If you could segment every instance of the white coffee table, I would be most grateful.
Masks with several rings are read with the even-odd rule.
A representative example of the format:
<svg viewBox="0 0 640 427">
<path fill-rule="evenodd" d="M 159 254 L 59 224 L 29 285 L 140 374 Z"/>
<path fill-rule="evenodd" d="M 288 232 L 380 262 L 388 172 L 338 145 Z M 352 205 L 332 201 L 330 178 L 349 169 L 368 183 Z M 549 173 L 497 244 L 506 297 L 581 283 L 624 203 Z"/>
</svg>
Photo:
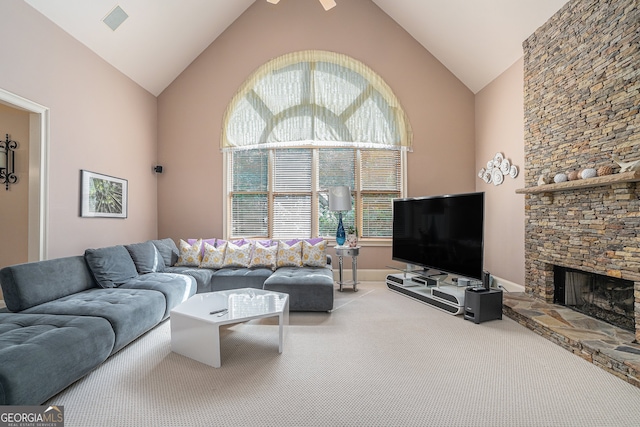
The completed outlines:
<svg viewBox="0 0 640 427">
<path fill-rule="evenodd" d="M 250 288 L 239 289 L 197 294 L 171 310 L 170 317 L 172 351 L 217 368 L 221 366 L 220 345 L 220 326 L 262 318 L 279 317 L 279 353 L 283 352 L 284 332 L 284 326 L 289 324 L 289 294 Z M 226 312 L 214 314 L 209 313 L 226 308 Z"/>
</svg>

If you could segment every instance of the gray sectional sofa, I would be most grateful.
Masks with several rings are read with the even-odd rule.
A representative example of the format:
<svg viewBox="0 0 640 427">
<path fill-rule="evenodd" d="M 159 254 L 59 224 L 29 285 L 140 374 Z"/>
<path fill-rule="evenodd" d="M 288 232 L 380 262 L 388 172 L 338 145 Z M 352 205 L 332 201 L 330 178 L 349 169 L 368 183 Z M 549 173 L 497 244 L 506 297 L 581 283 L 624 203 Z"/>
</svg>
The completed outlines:
<svg viewBox="0 0 640 427">
<path fill-rule="evenodd" d="M 109 357 L 169 317 L 171 309 L 198 292 L 253 287 L 290 293 L 290 310 L 329 311 L 333 308 L 333 281 L 330 256 L 326 268 L 311 267 L 271 269 L 225 268 L 214 270 L 174 266 L 179 251 L 171 238 L 133 244 L 86 250 L 84 255 L 9 266 L 0 270 L 0 277 L 6 308 L 0 315 L 0 405 L 36 405 L 41 404 L 100 365 Z"/>
</svg>

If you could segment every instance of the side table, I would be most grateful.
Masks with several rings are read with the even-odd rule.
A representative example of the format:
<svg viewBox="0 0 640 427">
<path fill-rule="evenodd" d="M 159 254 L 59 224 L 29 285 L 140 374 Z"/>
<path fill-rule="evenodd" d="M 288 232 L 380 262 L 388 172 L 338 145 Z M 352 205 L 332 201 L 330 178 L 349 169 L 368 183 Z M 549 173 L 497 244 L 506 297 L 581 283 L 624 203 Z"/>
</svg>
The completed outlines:
<svg viewBox="0 0 640 427">
<path fill-rule="evenodd" d="M 339 286 L 339 291 L 342 292 L 343 285 L 348 286 L 353 286 L 353 291 L 357 293 L 357 258 L 359 254 L 360 247 L 336 246 L 334 248 L 338 257 L 339 261 L 339 279 L 337 283 Z M 353 281 L 343 281 L 343 256 L 352 256 L 352 273 Z"/>
</svg>

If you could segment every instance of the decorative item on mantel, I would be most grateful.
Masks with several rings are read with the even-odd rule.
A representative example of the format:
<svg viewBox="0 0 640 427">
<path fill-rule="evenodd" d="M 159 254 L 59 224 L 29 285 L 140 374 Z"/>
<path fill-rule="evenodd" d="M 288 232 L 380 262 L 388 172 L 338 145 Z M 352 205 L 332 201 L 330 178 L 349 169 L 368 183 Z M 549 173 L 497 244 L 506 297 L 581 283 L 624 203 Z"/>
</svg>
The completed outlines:
<svg viewBox="0 0 640 427">
<path fill-rule="evenodd" d="M 563 173 L 559 173 L 555 175 L 553 180 L 554 182 L 555 183 L 559 183 L 568 181 L 568 177 L 567 174 Z"/>
<path fill-rule="evenodd" d="M 632 161 L 627 162 L 623 162 L 616 154 L 612 154 L 612 159 L 620 166 L 620 170 L 619 173 L 622 173 L 630 171 L 635 171 L 640 170 L 640 159 Z"/>
<path fill-rule="evenodd" d="M 599 168 L 598 168 L 597 172 L 597 176 L 605 176 L 613 174 L 613 169 L 611 166 L 607 165 Z"/>
<path fill-rule="evenodd" d="M 511 164 L 510 160 L 505 158 L 501 152 L 497 152 L 493 159 L 492 159 L 487 162 L 486 168 L 482 167 L 478 173 L 478 177 L 484 180 L 486 184 L 492 183 L 497 186 L 501 184 L 504 180 L 504 176 L 509 176 L 512 178 L 516 178 L 518 174 L 518 167 Z"/>
<path fill-rule="evenodd" d="M 580 177 L 583 179 L 586 179 L 595 177 L 597 176 L 597 172 L 596 169 L 590 168 L 585 168 L 587 169 L 583 169 L 580 173 Z"/>
</svg>

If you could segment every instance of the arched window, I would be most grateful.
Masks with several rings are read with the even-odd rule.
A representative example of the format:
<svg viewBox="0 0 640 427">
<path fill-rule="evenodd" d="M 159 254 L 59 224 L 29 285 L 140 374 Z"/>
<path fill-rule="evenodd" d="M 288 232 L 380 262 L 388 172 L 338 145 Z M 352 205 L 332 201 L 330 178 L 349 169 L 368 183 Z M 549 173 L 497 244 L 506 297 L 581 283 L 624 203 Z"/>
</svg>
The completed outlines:
<svg viewBox="0 0 640 427">
<path fill-rule="evenodd" d="M 411 149 L 411 130 L 405 115 L 392 91 L 380 77 L 363 64 L 347 56 L 325 51 L 303 51 L 282 56 L 263 65 L 242 86 L 229 105 L 225 114 L 221 147 L 226 156 L 227 225 L 227 237 L 332 237 L 338 224 L 335 215 L 328 210 L 327 188 L 347 184 L 353 191 L 354 208 L 344 217 L 345 226 L 356 226 L 362 238 L 388 238 L 391 234 L 391 199 L 404 196 L 404 166 L 405 152 Z"/>
</svg>

